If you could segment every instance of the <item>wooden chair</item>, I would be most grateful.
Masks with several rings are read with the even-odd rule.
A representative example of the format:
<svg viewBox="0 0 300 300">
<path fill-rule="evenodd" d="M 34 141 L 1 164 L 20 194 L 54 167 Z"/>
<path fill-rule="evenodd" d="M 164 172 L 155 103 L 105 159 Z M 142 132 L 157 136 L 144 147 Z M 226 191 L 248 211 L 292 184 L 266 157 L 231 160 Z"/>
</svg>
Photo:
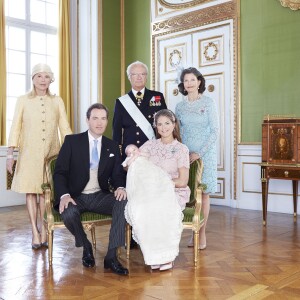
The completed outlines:
<svg viewBox="0 0 300 300">
<path fill-rule="evenodd" d="M 202 194 L 203 190 L 207 187 L 201 183 L 203 168 L 203 162 L 199 159 L 192 163 L 190 167 L 189 180 L 188 184 L 191 190 L 191 195 L 189 203 L 187 203 L 186 207 L 183 212 L 184 216 L 183 223 L 183 229 L 190 229 L 193 231 L 194 243 L 194 265 L 197 266 L 198 256 L 199 236 L 199 232 L 204 223 L 204 218 L 203 214 L 201 210 L 202 206 Z"/>
<path fill-rule="evenodd" d="M 202 192 L 206 189 L 205 185 L 201 183 L 203 170 L 203 162 L 199 159 L 192 164 L 191 164 L 190 168 L 189 177 L 189 182 L 188 184 L 191 190 L 190 200 L 187 204 L 183 212 L 184 216 L 183 221 L 183 229 L 190 229 L 193 231 L 194 241 L 194 266 L 197 266 L 198 259 L 198 255 L 199 249 L 198 251 L 199 241 L 199 233 L 200 229 L 204 224 L 204 217 L 202 211 L 201 212 L 202 206 Z M 130 228 L 127 229 L 128 241 L 131 234 Z M 129 252 L 127 246 L 127 258 L 129 258 Z"/>
<path fill-rule="evenodd" d="M 46 176 L 46 181 L 42 187 L 44 191 L 45 196 L 45 200 L 46 210 L 43 222 L 45 227 L 47 231 L 48 245 L 48 260 L 49 266 L 52 266 L 53 250 L 53 233 L 56 228 L 61 228 L 65 227 L 60 215 L 53 207 L 54 198 L 53 175 L 55 167 L 57 156 L 53 156 L 45 162 Z M 112 217 L 109 215 L 99 214 L 90 212 L 86 212 L 81 215 L 81 221 L 85 230 L 91 231 L 92 242 L 94 250 L 96 250 L 96 245 L 95 226 L 110 224 Z M 130 228 L 128 224 L 126 226 L 126 245 L 131 245 L 130 244 Z M 126 249 L 127 258 L 129 258 L 129 253 L 130 247 L 128 246 Z"/>
</svg>

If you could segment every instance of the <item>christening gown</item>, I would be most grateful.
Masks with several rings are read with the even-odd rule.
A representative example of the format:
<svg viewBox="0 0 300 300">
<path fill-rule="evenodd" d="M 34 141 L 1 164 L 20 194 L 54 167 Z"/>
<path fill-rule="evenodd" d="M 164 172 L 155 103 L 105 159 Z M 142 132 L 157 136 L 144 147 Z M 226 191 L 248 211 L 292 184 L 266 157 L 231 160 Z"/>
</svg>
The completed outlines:
<svg viewBox="0 0 300 300">
<path fill-rule="evenodd" d="M 180 126 L 182 141 L 188 148 L 190 152 L 198 153 L 203 162 L 204 169 L 203 167 L 202 183 L 206 184 L 207 187 L 205 192 L 210 193 L 215 193 L 217 188 L 217 142 L 219 131 L 219 123 L 217 109 L 214 100 L 209 97 L 204 95 L 199 99 L 192 102 L 188 101 L 187 97 L 182 101 L 177 104 L 175 113 L 180 123 Z"/>
<path fill-rule="evenodd" d="M 143 254 L 145 263 L 149 265 L 163 264 L 174 261 L 179 252 L 179 246 L 182 230 L 182 210 L 189 199 L 190 191 L 188 187 L 179 189 L 174 187 L 174 183 L 171 179 L 178 177 L 178 168 L 183 167 L 189 168 L 188 150 L 186 146 L 180 143 L 176 140 L 169 144 L 163 144 L 160 139 L 146 142 L 140 149 L 143 152 L 148 154 L 149 158 L 140 156 L 129 166 L 126 185 L 128 202 L 125 209 L 125 216 L 127 221 L 132 227 L 133 237 L 140 246 Z"/>
</svg>

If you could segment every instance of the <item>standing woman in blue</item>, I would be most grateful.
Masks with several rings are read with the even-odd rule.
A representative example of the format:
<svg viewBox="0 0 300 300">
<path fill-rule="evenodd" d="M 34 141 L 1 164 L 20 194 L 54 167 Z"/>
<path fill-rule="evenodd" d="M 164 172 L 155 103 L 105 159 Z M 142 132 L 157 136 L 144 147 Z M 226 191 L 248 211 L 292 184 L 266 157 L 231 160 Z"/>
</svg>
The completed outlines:
<svg viewBox="0 0 300 300">
<path fill-rule="evenodd" d="M 205 80 L 202 74 L 195 68 L 191 67 L 183 70 L 180 77 L 179 91 L 185 96 L 183 101 L 179 102 L 176 107 L 176 115 L 179 121 L 181 131 L 182 141 L 189 149 L 190 164 L 200 158 L 203 162 L 204 167 L 203 172 L 202 181 L 207 187 L 205 191 L 202 195 L 202 205 L 205 221 L 200 231 L 199 248 L 202 250 L 206 248 L 206 226 L 209 214 L 210 206 L 209 193 L 216 193 L 217 185 L 217 142 L 219 131 L 219 121 L 216 106 L 214 100 L 204 95 L 205 88 Z M 188 246 L 193 246 L 192 238 Z"/>
</svg>

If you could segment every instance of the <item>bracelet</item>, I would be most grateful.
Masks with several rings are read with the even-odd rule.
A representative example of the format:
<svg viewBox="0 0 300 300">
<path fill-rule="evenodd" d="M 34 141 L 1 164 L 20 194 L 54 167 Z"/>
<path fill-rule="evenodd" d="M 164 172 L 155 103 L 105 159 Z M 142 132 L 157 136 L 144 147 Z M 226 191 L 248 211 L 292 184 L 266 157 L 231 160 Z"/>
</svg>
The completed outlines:
<svg viewBox="0 0 300 300">
<path fill-rule="evenodd" d="M 121 189 L 125 191 L 126 191 L 125 187 L 118 187 L 117 190 Z"/>
<path fill-rule="evenodd" d="M 15 157 L 12 155 L 7 155 L 7 157 L 6 155 L 7 159 L 13 159 Z"/>
</svg>

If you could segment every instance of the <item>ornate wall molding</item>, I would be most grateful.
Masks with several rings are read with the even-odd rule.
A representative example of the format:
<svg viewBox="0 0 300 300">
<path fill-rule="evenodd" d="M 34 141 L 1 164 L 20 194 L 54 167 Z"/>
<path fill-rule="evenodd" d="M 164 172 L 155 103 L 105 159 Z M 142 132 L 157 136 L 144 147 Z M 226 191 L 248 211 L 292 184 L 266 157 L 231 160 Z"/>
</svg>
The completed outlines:
<svg viewBox="0 0 300 300">
<path fill-rule="evenodd" d="M 192 0 L 174 1 L 158 0 L 159 3 L 163 6 L 168 8 L 177 9 L 183 9 L 189 7 L 196 6 L 203 3 L 208 2 L 214 1 L 212 0 Z"/>
<path fill-rule="evenodd" d="M 202 26 L 206 24 L 209 24 L 232 18 L 234 18 L 236 14 L 236 5 L 235 1 L 231 1 L 226 3 L 196 11 L 171 18 L 170 19 L 152 23 L 152 36 L 157 34 L 161 34 L 165 32 L 178 31 L 183 29 Z"/>
<path fill-rule="evenodd" d="M 280 0 L 281 5 L 284 7 L 288 7 L 293 10 L 299 10 L 300 8 L 300 0 Z"/>
</svg>

